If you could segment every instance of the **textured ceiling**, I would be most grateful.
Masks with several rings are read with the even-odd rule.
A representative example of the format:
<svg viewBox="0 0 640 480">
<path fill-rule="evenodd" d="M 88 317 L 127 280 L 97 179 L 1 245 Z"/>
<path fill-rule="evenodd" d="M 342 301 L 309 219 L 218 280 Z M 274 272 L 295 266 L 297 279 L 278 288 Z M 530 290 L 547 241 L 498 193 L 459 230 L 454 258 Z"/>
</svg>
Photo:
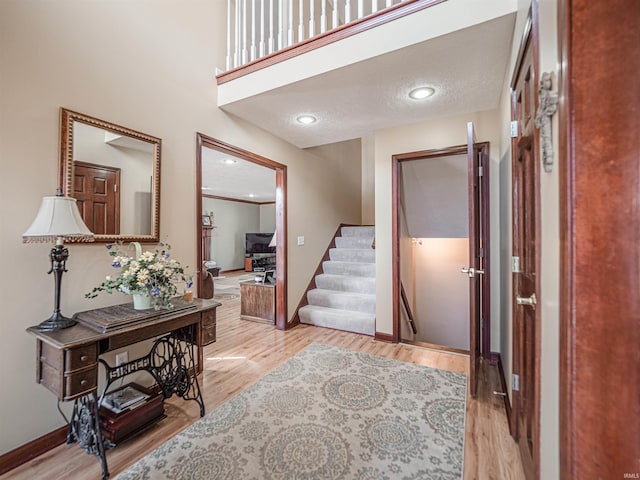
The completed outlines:
<svg viewBox="0 0 640 480">
<path fill-rule="evenodd" d="M 224 109 L 301 148 L 327 144 L 362 137 L 379 129 L 388 128 L 414 123 L 437 117 L 494 109 L 498 106 L 508 60 L 515 19 L 514 13 L 332 71 L 225 105 Z M 407 95 L 410 90 L 423 84 L 436 88 L 436 95 L 421 101 L 410 100 Z M 296 123 L 295 118 L 301 114 L 313 114 L 318 120 L 315 124 L 304 126 Z"/>
<path fill-rule="evenodd" d="M 275 191 L 276 187 L 275 170 L 270 169 L 203 146 L 202 161 L 202 194 L 213 195 L 260 203 L 275 201 Z M 230 165 L 224 162 L 228 159 L 233 159 L 238 162 Z"/>
</svg>

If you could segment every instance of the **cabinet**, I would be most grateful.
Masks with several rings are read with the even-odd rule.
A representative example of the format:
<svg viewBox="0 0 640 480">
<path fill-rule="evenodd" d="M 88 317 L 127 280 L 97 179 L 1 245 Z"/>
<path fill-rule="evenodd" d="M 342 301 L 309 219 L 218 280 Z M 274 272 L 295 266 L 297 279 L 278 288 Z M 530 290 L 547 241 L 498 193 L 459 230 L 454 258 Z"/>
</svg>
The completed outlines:
<svg viewBox="0 0 640 480">
<path fill-rule="evenodd" d="M 240 282 L 241 310 L 240 318 L 244 320 L 249 320 L 262 322 L 271 324 L 275 324 L 275 285 L 252 281 Z"/>
</svg>

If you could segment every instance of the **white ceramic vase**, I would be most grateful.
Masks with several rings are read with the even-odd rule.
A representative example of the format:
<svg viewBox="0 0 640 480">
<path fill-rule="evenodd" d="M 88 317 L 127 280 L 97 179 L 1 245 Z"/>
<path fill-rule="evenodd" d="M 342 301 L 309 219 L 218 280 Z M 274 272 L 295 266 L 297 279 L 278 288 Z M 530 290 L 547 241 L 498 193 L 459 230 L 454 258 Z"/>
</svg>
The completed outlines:
<svg viewBox="0 0 640 480">
<path fill-rule="evenodd" d="M 151 308 L 151 298 L 149 294 L 133 294 L 133 304 L 135 310 L 145 310 Z"/>
</svg>

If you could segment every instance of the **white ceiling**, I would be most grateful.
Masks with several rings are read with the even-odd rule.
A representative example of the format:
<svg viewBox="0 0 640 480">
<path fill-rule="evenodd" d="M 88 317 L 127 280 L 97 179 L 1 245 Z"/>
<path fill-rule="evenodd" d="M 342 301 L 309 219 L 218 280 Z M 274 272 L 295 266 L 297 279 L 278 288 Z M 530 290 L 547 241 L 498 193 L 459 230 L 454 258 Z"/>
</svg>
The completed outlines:
<svg viewBox="0 0 640 480">
<path fill-rule="evenodd" d="M 202 194 L 212 195 L 259 203 L 275 201 L 275 170 L 205 147 L 203 147 L 202 158 Z M 236 160 L 236 164 L 228 164 L 224 162 L 228 159 Z"/>
<path fill-rule="evenodd" d="M 297 82 L 224 105 L 222 108 L 301 148 L 327 144 L 362 137 L 377 130 L 414 123 L 432 118 L 488 110 L 497 108 L 508 62 L 516 14 L 512 13 L 492 20 Z M 423 84 L 436 88 L 436 95 L 421 101 L 410 100 L 407 95 L 410 90 Z M 302 114 L 310 114 L 319 119 L 315 124 L 305 126 L 296 123 L 295 118 Z"/>
<path fill-rule="evenodd" d="M 226 104 L 222 108 L 301 148 L 324 145 L 366 136 L 380 129 L 396 127 L 435 118 L 494 109 L 498 107 L 508 62 L 516 14 L 511 12 L 488 21 L 296 82 Z M 227 165 L 222 161 L 229 156 L 205 147 L 203 157 L 203 185 L 212 188 L 202 193 L 259 202 L 275 201 L 275 171 L 239 159 L 236 165 Z M 407 95 L 411 89 L 424 85 L 434 87 L 437 92 L 432 97 L 419 101 L 409 99 Z M 301 114 L 311 114 L 319 120 L 311 125 L 299 125 L 294 119 Z"/>
</svg>

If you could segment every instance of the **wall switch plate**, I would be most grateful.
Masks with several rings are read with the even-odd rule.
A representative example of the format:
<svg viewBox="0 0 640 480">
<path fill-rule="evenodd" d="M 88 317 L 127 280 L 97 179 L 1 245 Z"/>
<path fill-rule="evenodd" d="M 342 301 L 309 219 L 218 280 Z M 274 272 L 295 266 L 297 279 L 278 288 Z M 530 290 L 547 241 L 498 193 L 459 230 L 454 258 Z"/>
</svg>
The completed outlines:
<svg viewBox="0 0 640 480">
<path fill-rule="evenodd" d="M 298 236 L 297 239 L 297 245 L 300 246 L 304 245 L 305 238 L 303 237 L 305 236 Z"/>
<path fill-rule="evenodd" d="M 115 355 L 115 360 L 116 366 L 119 366 L 123 364 L 128 362 L 128 352 L 123 352 Z"/>
</svg>

